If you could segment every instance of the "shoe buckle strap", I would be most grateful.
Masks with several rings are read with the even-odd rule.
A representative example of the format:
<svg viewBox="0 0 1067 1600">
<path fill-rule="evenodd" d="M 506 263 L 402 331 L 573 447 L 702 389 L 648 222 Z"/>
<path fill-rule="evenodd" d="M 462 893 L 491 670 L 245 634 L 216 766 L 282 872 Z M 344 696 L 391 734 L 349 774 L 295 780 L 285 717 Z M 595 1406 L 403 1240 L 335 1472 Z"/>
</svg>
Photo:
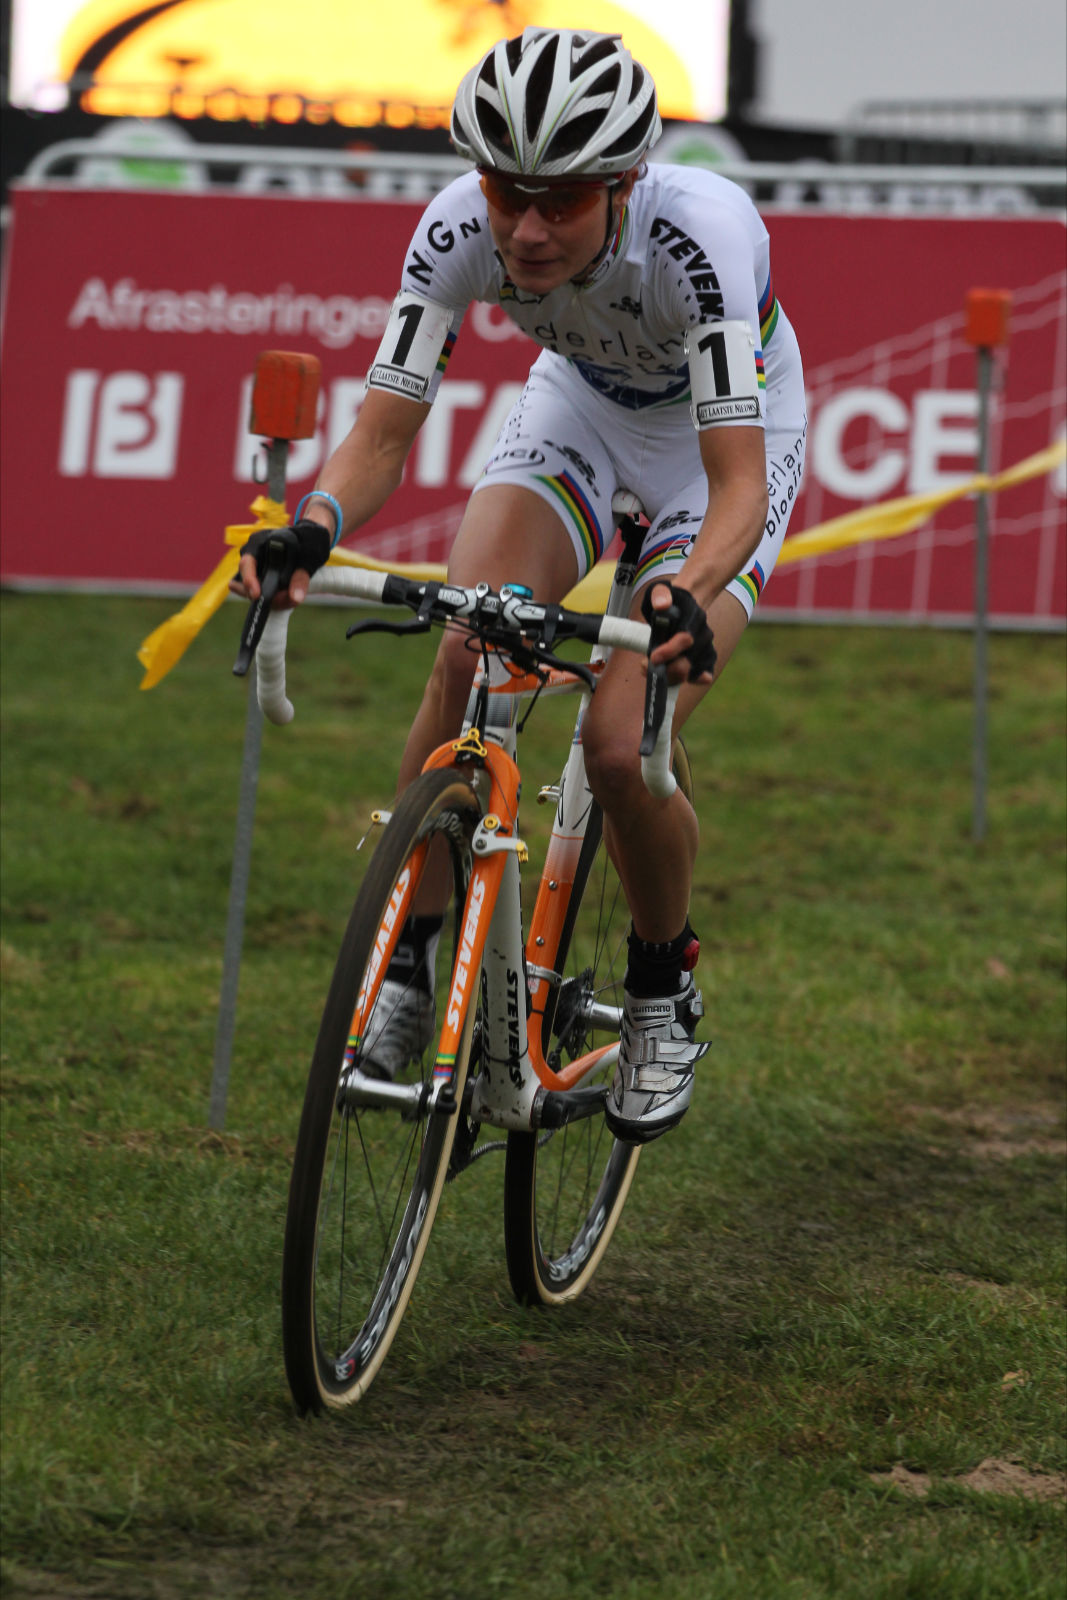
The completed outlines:
<svg viewBox="0 0 1067 1600">
<path fill-rule="evenodd" d="M 684 1068 L 693 1064 L 707 1053 L 709 1047 L 708 1043 L 696 1044 L 687 1039 L 667 1040 L 654 1035 L 637 1033 L 629 1036 L 625 1051 L 627 1063 L 635 1067 L 660 1066 L 672 1069 Z"/>
</svg>

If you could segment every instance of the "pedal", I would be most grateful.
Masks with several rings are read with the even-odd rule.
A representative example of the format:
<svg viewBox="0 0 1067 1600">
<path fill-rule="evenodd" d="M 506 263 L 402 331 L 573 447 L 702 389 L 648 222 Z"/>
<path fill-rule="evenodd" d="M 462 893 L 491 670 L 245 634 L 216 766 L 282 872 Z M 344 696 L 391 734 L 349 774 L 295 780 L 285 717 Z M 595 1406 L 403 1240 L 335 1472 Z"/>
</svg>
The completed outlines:
<svg viewBox="0 0 1067 1600">
<path fill-rule="evenodd" d="M 560 785 L 556 784 L 544 785 L 540 790 L 536 798 L 539 805 L 551 803 L 555 806 L 559 803 L 562 791 Z"/>
</svg>

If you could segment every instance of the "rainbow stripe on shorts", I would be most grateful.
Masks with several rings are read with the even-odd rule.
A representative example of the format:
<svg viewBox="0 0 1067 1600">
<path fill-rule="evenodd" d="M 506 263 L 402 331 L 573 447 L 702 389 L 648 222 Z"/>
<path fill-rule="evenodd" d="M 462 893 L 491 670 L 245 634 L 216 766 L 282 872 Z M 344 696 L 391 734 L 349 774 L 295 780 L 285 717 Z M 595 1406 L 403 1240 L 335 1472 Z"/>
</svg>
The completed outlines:
<svg viewBox="0 0 1067 1600">
<path fill-rule="evenodd" d="M 536 481 L 545 485 L 562 507 L 567 521 L 571 523 L 576 532 L 587 563 L 587 568 L 591 568 L 600 558 L 604 550 L 604 538 L 592 504 L 576 480 L 570 472 L 565 471 L 556 476 L 536 474 Z"/>
<path fill-rule="evenodd" d="M 657 570 L 669 562 L 676 567 L 685 561 L 691 552 L 695 531 L 700 525 L 700 518 L 677 531 L 673 531 L 645 551 L 638 566 L 635 587 L 640 587 L 657 575 Z"/>
</svg>

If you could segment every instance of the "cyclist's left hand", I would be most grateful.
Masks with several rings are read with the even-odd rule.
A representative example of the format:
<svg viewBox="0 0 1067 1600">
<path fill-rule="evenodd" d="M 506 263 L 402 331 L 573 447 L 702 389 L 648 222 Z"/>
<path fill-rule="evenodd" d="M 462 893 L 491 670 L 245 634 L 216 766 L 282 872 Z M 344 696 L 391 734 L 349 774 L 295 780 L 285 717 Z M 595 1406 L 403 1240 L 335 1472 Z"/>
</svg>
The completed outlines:
<svg viewBox="0 0 1067 1600">
<path fill-rule="evenodd" d="M 672 625 L 670 635 L 652 650 L 650 659 L 653 664 L 666 666 L 670 683 L 692 682 L 706 685 L 712 682 L 716 656 L 711 629 L 708 625 L 706 613 L 690 592 L 681 586 L 664 581 L 652 584 L 642 600 L 642 614 L 651 624 L 656 617 L 661 623 L 669 619 L 664 614 L 675 613 L 669 620 Z"/>
</svg>

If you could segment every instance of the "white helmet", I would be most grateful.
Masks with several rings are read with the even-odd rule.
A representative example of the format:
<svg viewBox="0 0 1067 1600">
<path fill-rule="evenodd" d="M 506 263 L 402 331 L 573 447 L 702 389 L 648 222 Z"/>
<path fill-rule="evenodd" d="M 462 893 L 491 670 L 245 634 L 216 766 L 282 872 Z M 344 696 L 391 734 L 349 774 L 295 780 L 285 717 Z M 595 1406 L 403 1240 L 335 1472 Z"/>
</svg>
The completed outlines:
<svg viewBox="0 0 1067 1600">
<path fill-rule="evenodd" d="M 461 81 L 452 110 L 451 137 L 457 152 L 478 165 L 507 174 L 545 177 L 616 177 L 638 164 L 661 132 L 654 83 L 646 70 L 633 60 L 617 35 L 528 27 L 520 37 L 499 41 Z"/>
</svg>

